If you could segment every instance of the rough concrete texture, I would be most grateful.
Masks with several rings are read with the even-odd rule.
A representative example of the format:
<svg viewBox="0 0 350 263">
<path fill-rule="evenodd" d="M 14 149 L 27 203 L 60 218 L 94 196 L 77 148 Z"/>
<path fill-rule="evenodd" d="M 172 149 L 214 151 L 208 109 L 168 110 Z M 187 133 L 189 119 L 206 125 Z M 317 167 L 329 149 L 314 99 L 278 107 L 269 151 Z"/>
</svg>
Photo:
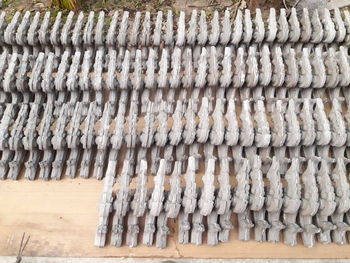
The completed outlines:
<svg viewBox="0 0 350 263">
<path fill-rule="evenodd" d="M 350 6 L 350 0 L 333 0 L 330 2 L 331 8 L 341 8 L 345 7 Z"/>
<path fill-rule="evenodd" d="M 325 8 L 329 8 L 329 2 L 326 0 L 302 0 L 297 4 L 296 8 L 300 10 L 301 10 L 304 8 L 306 8 L 310 10 L 318 9 L 320 11 Z"/>
</svg>

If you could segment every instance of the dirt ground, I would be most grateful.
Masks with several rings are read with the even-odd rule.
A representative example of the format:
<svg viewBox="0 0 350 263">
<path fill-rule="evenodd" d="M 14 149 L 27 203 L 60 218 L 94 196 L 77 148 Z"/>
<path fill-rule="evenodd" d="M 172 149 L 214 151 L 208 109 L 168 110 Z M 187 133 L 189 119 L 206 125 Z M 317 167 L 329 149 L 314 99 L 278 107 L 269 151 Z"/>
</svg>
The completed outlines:
<svg viewBox="0 0 350 263">
<path fill-rule="evenodd" d="M 234 9 L 247 7 L 253 10 L 260 8 L 264 11 L 272 7 L 279 8 L 284 6 L 283 0 L 96 0 L 79 0 L 79 6 L 76 11 L 88 11 L 92 10 L 96 12 L 102 10 L 108 13 L 112 12 L 112 10 L 121 9 L 133 12 L 138 11 L 145 11 L 145 10 L 153 12 L 160 10 L 165 10 L 172 9 L 175 13 L 181 11 L 191 12 L 194 9 L 205 9 L 209 15 L 214 10 Z M 48 0 L 3 0 L 2 10 L 6 11 L 8 14 L 15 13 L 17 11 L 50 11 L 54 13 L 60 11 L 55 7 L 51 5 L 52 1 Z M 293 6 L 292 5 L 293 0 L 286 0 L 284 4 Z"/>
</svg>

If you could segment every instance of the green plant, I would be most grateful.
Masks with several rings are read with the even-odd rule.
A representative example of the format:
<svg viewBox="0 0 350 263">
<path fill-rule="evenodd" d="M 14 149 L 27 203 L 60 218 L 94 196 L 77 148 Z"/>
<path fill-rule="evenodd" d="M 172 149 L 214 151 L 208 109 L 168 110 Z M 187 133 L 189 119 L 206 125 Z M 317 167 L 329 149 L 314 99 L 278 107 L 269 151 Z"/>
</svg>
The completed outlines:
<svg viewBox="0 0 350 263">
<path fill-rule="evenodd" d="M 78 1 L 76 0 L 53 0 L 53 2 L 52 2 L 54 6 L 56 6 L 61 9 L 73 10 L 77 9 Z"/>
</svg>

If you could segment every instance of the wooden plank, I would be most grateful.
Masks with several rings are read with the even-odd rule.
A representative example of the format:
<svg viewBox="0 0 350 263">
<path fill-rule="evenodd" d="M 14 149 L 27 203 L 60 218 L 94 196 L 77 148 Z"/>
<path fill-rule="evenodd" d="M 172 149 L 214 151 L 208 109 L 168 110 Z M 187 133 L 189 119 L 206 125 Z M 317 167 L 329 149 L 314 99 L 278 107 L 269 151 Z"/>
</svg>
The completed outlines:
<svg viewBox="0 0 350 263">
<path fill-rule="evenodd" d="M 98 217 L 97 205 L 100 198 L 102 187 L 102 182 L 91 179 L 87 180 L 81 179 L 65 179 L 58 181 L 28 181 L 24 180 L 16 181 L 7 180 L 0 183 L 0 256 L 11 256 L 16 255 L 23 231 L 32 236 L 25 252 L 26 256 L 95 257 L 159 257 L 238 258 L 350 258 L 350 246 L 326 245 L 318 244 L 315 248 L 309 249 L 299 245 L 295 247 L 289 247 L 281 243 L 277 244 L 251 242 L 241 242 L 236 240 L 237 233 L 233 231 L 231 238 L 231 242 L 213 247 L 176 244 L 176 228 L 174 223 L 170 224 L 173 233 L 169 238 L 168 247 L 163 250 L 152 247 L 140 246 L 132 249 L 127 247 L 117 248 L 110 246 L 101 249 L 93 247 L 93 241 Z"/>
</svg>

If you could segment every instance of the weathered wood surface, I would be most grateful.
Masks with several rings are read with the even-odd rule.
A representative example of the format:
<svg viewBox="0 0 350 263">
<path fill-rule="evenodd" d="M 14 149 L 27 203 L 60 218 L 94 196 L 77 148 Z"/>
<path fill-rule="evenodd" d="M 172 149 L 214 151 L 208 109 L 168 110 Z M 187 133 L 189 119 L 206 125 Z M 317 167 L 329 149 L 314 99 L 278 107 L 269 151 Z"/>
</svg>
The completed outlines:
<svg viewBox="0 0 350 263">
<path fill-rule="evenodd" d="M 25 232 L 32 236 L 24 254 L 28 256 L 75 257 L 186 257 L 213 258 L 350 258 L 350 246 L 324 245 L 317 243 L 315 248 L 308 249 L 302 245 L 294 247 L 289 247 L 281 243 L 275 244 L 237 241 L 237 231 L 232 231 L 230 242 L 213 247 L 205 245 L 200 246 L 188 245 L 176 245 L 177 234 L 172 224 L 167 249 L 158 249 L 154 247 L 139 246 L 131 249 L 125 246 L 118 248 L 110 246 L 100 249 L 93 246 L 94 237 L 98 214 L 97 207 L 100 197 L 103 184 L 97 180 L 71 179 L 66 178 L 59 181 L 38 181 L 33 182 L 24 180 L 15 181 L 9 180 L 0 182 L 0 256 L 12 256 L 17 253 L 22 233 Z M 207 243 L 205 236 L 203 242 Z"/>
</svg>

